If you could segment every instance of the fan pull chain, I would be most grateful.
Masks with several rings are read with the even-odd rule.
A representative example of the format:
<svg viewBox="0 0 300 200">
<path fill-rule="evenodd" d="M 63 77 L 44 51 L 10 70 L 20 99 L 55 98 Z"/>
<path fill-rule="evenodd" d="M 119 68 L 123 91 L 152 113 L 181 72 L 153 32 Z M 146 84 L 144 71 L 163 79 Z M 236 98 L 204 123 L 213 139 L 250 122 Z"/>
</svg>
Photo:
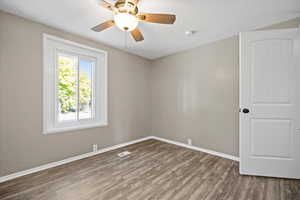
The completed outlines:
<svg viewBox="0 0 300 200">
<path fill-rule="evenodd" d="M 128 49 L 127 35 L 127 32 L 124 31 L 124 48 L 127 49 Z"/>
</svg>

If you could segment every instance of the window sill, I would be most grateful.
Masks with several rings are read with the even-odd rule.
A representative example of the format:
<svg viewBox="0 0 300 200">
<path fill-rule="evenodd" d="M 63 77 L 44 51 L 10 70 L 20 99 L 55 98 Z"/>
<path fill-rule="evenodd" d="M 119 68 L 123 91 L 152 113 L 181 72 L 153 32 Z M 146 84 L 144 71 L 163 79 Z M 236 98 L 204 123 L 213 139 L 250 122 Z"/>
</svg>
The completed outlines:
<svg viewBox="0 0 300 200">
<path fill-rule="evenodd" d="M 97 123 L 85 125 L 79 125 L 70 127 L 58 128 L 50 128 L 47 130 L 43 130 L 43 134 L 45 135 L 50 134 L 54 134 L 63 132 L 67 132 L 81 130 L 87 129 L 101 127 L 105 127 L 109 125 L 105 122 L 103 123 Z"/>
</svg>

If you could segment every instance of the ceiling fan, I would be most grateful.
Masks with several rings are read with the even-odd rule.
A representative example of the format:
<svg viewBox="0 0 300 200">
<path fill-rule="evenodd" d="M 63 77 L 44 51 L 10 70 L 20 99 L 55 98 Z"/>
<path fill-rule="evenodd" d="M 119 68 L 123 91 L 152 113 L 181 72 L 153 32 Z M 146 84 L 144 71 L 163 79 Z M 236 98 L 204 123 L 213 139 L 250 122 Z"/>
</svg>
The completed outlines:
<svg viewBox="0 0 300 200">
<path fill-rule="evenodd" d="M 94 31 L 99 32 L 104 30 L 114 25 L 115 25 L 119 28 L 124 31 L 130 32 L 132 36 L 137 42 L 145 39 L 139 29 L 137 28 L 139 21 L 154 23 L 165 24 L 173 24 L 176 19 L 176 15 L 164 14 L 139 13 L 139 10 L 137 5 L 139 2 L 139 0 L 117 0 L 114 5 L 103 0 L 101 0 L 100 5 L 113 12 L 115 19 L 107 21 L 96 26 L 91 29 Z"/>
</svg>

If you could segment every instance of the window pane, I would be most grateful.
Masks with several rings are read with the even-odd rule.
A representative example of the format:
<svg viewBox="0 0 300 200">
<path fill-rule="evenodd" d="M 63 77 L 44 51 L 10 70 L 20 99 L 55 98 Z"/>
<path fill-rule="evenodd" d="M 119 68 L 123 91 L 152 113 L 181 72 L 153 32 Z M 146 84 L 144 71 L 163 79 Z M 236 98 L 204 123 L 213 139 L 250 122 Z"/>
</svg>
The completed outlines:
<svg viewBox="0 0 300 200">
<path fill-rule="evenodd" d="M 79 109 L 80 107 L 79 114 L 79 119 L 87 119 L 92 118 L 92 74 L 94 62 L 84 60 L 80 60 L 79 67 L 79 100 L 80 98 L 79 105 Z"/>
<path fill-rule="evenodd" d="M 59 55 L 58 58 L 58 95 L 59 109 L 58 119 L 59 121 L 63 121 L 76 120 L 77 118 L 77 86 L 76 82 L 77 76 L 77 59 L 78 58 L 64 55 Z"/>
</svg>

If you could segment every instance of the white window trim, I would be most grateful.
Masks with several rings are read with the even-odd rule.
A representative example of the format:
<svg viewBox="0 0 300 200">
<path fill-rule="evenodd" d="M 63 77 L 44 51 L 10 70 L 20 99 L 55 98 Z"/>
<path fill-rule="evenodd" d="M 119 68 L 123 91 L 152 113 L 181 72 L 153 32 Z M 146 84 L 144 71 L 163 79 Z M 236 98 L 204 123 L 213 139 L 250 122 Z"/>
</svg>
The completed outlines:
<svg viewBox="0 0 300 200">
<path fill-rule="evenodd" d="M 50 134 L 69 131 L 76 130 L 99 127 L 103 127 L 108 125 L 107 108 L 108 110 L 107 100 L 108 96 L 107 87 L 107 52 L 102 50 L 91 47 L 74 42 L 59 38 L 58 37 L 46 34 L 43 34 L 43 134 Z M 93 120 L 82 120 L 77 122 L 73 124 L 71 123 L 66 126 L 59 126 L 55 125 L 56 123 L 55 98 L 56 92 L 55 79 L 56 75 L 55 74 L 56 66 L 53 66 L 53 56 L 51 57 L 52 53 L 54 56 L 53 48 L 51 45 L 50 41 L 55 42 L 62 43 L 60 44 L 71 46 L 78 49 L 82 49 L 82 51 L 88 51 L 95 52 L 99 56 L 95 57 L 98 61 L 102 61 L 101 63 L 97 62 L 95 67 L 100 76 L 100 80 L 95 80 L 95 88 L 93 88 L 93 92 L 97 90 L 95 98 L 97 99 L 97 106 L 99 110 L 97 117 Z"/>
</svg>

